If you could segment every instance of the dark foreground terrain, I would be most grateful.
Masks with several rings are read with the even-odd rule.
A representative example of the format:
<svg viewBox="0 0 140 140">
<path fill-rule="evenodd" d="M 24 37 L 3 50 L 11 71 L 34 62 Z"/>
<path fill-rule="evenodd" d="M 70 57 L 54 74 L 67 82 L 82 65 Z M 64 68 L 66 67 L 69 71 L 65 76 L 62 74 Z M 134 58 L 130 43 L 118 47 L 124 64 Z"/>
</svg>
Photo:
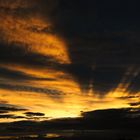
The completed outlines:
<svg viewBox="0 0 140 140">
<path fill-rule="evenodd" d="M 140 140 L 140 135 L 138 131 L 133 131 L 133 132 L 122 130 L 60 130 L 62 131 L 57 131 L 50 133 L 50 132 L 46 134 L 25 134 L 27 135 L 19 134 L 16 135 L 16 134 L 10 136 L 4 136 L 4 135 L 0 137 L 0 140 L 33 140 Z"/>
</svg>

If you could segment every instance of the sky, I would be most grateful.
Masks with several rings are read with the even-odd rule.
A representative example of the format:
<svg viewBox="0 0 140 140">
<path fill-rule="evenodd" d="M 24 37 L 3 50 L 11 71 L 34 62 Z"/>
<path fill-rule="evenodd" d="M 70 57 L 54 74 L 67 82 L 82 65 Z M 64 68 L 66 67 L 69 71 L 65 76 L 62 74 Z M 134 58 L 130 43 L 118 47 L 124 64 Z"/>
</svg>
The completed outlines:
<svg viewBox="0 0 140 140">
<path fill-rule="evenodd" d="M 120 110 L 127 116 L 135 117 L 139 116 L 140 104 L 140 54 L 139 56 L 140 48 L 139 46 L 140 42 L 139 38 L 140 32 L 140 20 L 139 15 L 140 13 L 139 6 L 136 1 L 123 1 L 119 0 L 115 1 L 110 0 L 106 1 L 94 0 L 34 0 L 0 0 L 0 122 L 11 122 L 27 120 L 40 121 L 62 118 L 70 118 L 85 117 L 88 113 L 100 119 L 100 111 L 104 113 L 106 110 L 110 115 L 110 108 L 119 116 Z"/>
</svg>

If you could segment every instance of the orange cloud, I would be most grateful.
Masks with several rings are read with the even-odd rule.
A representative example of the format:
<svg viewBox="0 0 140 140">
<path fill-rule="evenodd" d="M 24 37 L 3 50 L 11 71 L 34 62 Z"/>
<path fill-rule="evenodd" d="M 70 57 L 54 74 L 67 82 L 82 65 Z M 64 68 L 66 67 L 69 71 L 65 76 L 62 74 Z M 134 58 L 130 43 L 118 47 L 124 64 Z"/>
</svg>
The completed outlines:
<svg viewBox="0 0 140 140">
<path fill-rule="evenodd" d="M 3 2 L 0 3 L 0 6 L 7 7 L 11 8 L 10 12 L 4 11 L 6 10 L 1 10 L 0 16 L 0 20 L 2 21 L 0 24 L 0 28 L 3 34 L 2 37 L 3 41 L 7 43 L 17 44 L 21 44 L 21 46 L 27 45 L 26 46 L 25 50 L 28 51 L 37 52 L 37 53 L 45 55 L 51 57 L 55 59 L 60 63 L 70 63 L 70 61 L 67 50 L 67 46 L 64 40 L 57 35 L 53 33 L 53 34 L 47 31 L 52 27 L 51 23 L 44 21 L 39 14 L 35 14 L 34 16 L 27 15 L 23 16 L 18 16 L 14 15 L 13 11 L 11 7 L 19 7 L 22 5 L 22 1 L 18 1 L 17 3 L 15 2 L 11 4 L 7 3 L 9 2 L 3 4 Z M 24 1 L 25 5 L 27 5 L 26 1 L 25 3 Z"/>
</svg>

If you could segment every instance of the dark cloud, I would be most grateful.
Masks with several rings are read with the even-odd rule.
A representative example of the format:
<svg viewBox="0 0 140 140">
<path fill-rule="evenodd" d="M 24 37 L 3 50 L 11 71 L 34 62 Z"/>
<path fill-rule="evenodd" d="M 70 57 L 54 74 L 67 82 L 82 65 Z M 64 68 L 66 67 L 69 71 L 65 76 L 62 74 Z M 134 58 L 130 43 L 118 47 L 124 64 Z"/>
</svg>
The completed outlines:
<svg viewBox="0 0 140 140">
<path fill-rule="evenodd" d="M 67 67 L 68 67 L 67 65 L 58 63 L 54 58 L 33 52 L 27 50 L 28 46 L 27 46 L 24 44 L 19 43 L 14 44 L 10 44 L 0 43 L 0 63 L 5 64 L 15 64 L 24 66 L 28 66 L 34 68 L 40 68 L 44 69 L 46 68 L 50 68 L 54 70 L 59 70 L 63 71 L 68 72 Z M 33 77 L 22 72 L 16 71 L 17 70 L 12 70 L 1 67 L 0 68 L 1 73 L 0 76 L 2 77 L 14 79 L 19 80 L 46 80 L 51 81 L 56 79 L 43 78 L 39 78 Z M 46 75 L 47 77 L 47 74 Z"/>
<path fill-rule="evenodd" d="M 31 75 L 29 75 L 23 72 L 15 70 L 13 70 L 6 68 L 0 67 L 0 77 L 11 79 L 18 80 L 43 80 L 52 81 L 55 79 L 47 78 L 43 78 L 35 77 Z"/>
<path fill-rule="evenodd" d="M 8 114 L 4 115 L 0 115 L 0 119 L 2 119 L 7 118 L 5 119 L 13 118 L 13 115 L 8 115 L 10 114 L 6 115 Z"/>
<path fill-rule="evenodd" d="M 82 114 L 84 118 L 99 119 L 99 120 L 102 119 L 110 119 L 113 118 L 111 119 L 115 118 L 119 118 L 117 119 L 127 117 L 127 114 L 131 113 L 130 110 L 131 112 L 131 108 L 123 108 L 125 109 L 121 108 L 123 109 L 112 109 L 98 110 L 86 112 L 82 113 Z"/>
<path fill-rule="evenodd" d="M 123 77 L 124 71 L 128 71 L 126 70 L 133 65 L 138 65 L 137 70 L 139 66 L 140 59 L 139 54 L 139 32 L 140 28 L 138 19 L 140 11 L 138 7 L 136 2 L 126 2 L 118 1 L 114 3 L 110 0 L 107 2 L 103 2 L 86 0 L 80 0 L 76 1 L 72 0 L 70 1 L 58 0 L 56 5 L 52 8 L 48 14 L 46 14 L 46 20 L 49 16 L 54 26 L 54 30 L 59 34 L 65 38 L 67 42 L 69 55 L 72 63 L 68 71 L 73 75 L 81 87 L 81 91 L 87 92 L 89 88 L 91 83 L 93 83 L 93 87 L 95 91 L 99 94 L 105 94 L 109 91 L 116 87 L 119 82 Z M 133 91 L 139 87 L 135 84 L 139 82 L 135 82 Z M 43 12 L 45 18 L 45 9 Z M 47 2 L 46 5 L 44 3 L 44 7 L 47 6 Z M 93 67 L 97 69 L 93 71 Z M 128 91 L 132 89 L 128 87 Z M 103 76 L 103 79 L 100 78 Z"/>
<path fill-rule="evenodd" d="M 52 67 L 56 68 L 54 67 L 58 65 L 59 65 L 54 59 L 48 56 L 46 56 L 36 53 L 29 51 L 25 48 L 28 48 L 24 46 L 27 46 L 24 44 L 18 43 L 20 44 L 10 44 L 0 43 L 0 62 L 3 63 L 11 63 L 25 65 L 33 66 L 37 66 L 40 67 L 38 66 L 45 67 L 43 66 Z"/>
<path fill-rule="evenodd" d="M 82 65 L 74 64 L 76 65 L 71 65 L 68 69 L 69 72 L 74 75 L 75 79 L 79 84 L 81 87 L 82 91 L 87 92 L 91 89 L 91 84 L 94 86 L 92 86 L 94 93 L 96 93 L 102 95 L 106 94 L 110 91 L 116 88 L 121 81 L 123 77 L 126 70 L 125 68 L 121 67 L 97 67 L 93 68 L 92 66 L 88 65 Z"/>
<path fill-rule="evenodd" d="M 0 107 L 0 119 L 23 119 L 24 117 L 23 116 L 19 116 L 11 114 L 10 113 L 23 111 L 27 111 L 27 109 L 14 105 L 8 104 L 4 103 L 6 104 L 3 103 L 3 105 L 1 102 Z"/>
<path fill-rule="evenodd" d="M 20 107 L 8 104 L 1 104 L 0 107 L 0 119 L 19 119 L 34 120 L 38 120 L 42 118 L 43 119 L 48 119 L 47 117 L 43 117 L 46 115 L 44 113 L 36 112 L 25 112 L 29 110 Z M 12 114 L 10 113 L 16 112 L 16 113 L 20 111 L 24 112 L 26 113 L 22 113 L 26 115 L 27 116 L 20 116 Z"/>
<path fill-rule="evenodd" d="M 129 91 L 127 92 L 134 93 L 138 93 L 140 90 L 140 85 L 139 87 L 140 79 L 140 69 L 139 72 L 136 74 L 138 75 L 136 75 L 132 78 L 129 86 L 127 90 Z"/>
<path fill-rule="evenodd" d="M 93 71 L 93 90 L 97 91 L 95 92 L 100 92 L 105 94 L 107 93 L 111 90 L 115 89 L 121 81 L 122 78 L 124 73 L 124 69 L 120 68 L 109 67 L 101 68 L 103 67 L 95 69 L 95 71 Z"/>
<path fill-rule="evenodd" d="M 18 116 L 10 114 L 1 114 L 0 117 L 0 119 L 25 119 L 25 117 L 23 116 Z"/>
<path fill-rule="evenodd" d="M 9 112 L 6 110 L 0 110 L 0 114 L 7 113 Z"/>
<path fill-rule="evenodd" d="M 0 119 L 17 119 L 32 120 L 37 120 L 44 119 L 48 119 L 48 117 L 44 117 L 45 115 L 44 113 L 36 112 L 28 112 L 27 113 L 28 109 L 23 108 L 19 106 L 8 104 L 0 104 Z M 16 112 L 21 112 L 19 111 L 23 112 L 24 115 L 22 116 L 17 115 L 13 114 L 13 112 L 18 113 Z"/>
<path fill-rule="evenodd" d="M 117 98 L 125 100 L 130 99 L 140 98 L 138 97 L 140 96 L 134 95 L 129 95 L 127 96 L 117 97 Z"/>
<path fill-rule="evenodd" d="M 139 129 L 138 123 L 139 125 L 140 121 L 140 115 L 139 117 L 140 110 L 138 109 L 135 110 L 131 108 L 124 108 L 120 109 L 113 109 L 99 110 L 88 112 L 83 113 L 83 117 L 88 121 L 87 126 L 90 125 L 88 126 L 93 127 L 89 124 L 92 121 L 94 123 L 94 127 L 99 128 L 100 130 L 101 126 L 103 129 L 108 128 L 126 128 L 130 129 L 134 128 L 135 129 Z"/>
<path fill-rule="evenodd" d="M 46 115 L 44 113 L 36 112 L 25 112 L 24 114 L 29 117 L 33 117 L 36 116 L 39 117 L 37 116 L 41 117 Z"/>
<path fill-rule="evenodd" d="M 57 95 L 55 96 L 59 95 L 62 95 L 63 93 L 63 92 L 53 89 L 43 88 L 31 86 L 19 85 L 5 84 L 0 84 L 0 88 L 3 89 L 15 91 L 22 91 L 29 92 L 44 93 L 50 95 Z"/>
<path fill-rule="evenodd" d="M 131 66 L 136 65 L 135 71 L 139 69 L 139 65 L 138 65 L 140 61 L 139 53 L 139 49 L 136 44 L 131 43 L 125 35 L 119 39 L 119 35 L 114 36 L 110 34 L 109 37 L 104 32 L 101 38 L 99 35 L 98 37 L 94 38 L 94 36 L 90 37 L 96 41 L 92 43 L 87 45 L 88 41 L 85 37 L 85 41 L 81 42 L 80 44 L 76 44 L 72 46 L 69 47 L 70 50 L 69 50 L 72 62 L 76 65 L 75 70 L 75 72 L 79 70 L 79 74 L 75 74 L 74 72 L 74 76 L 78 81 L 82 81 L 79 84 L 84 87 L 85 85 L 89 86 L 89 83 L 93 82 L 93 87 L 94 87 L 96 91 L 98 88 L 98 93 L 102 94 L 102 87 L 104 88 L 105 83 L 106 84 L 108 84 L 110 78 L 110 82 L 112 80 L 111 84 L 117 85 L 123 78 L 125 73 Z M 133 78 L 131 79 L 133 82 L 133 92 L 139 91 L 138 81 L 139 79 L 139 74 L 133 81 Z M 103 89 L 107 94 L 107 91 L 112 89 L 112 85 L 108 86 L 109 85 L 105 86 L 106 90 Z M 103 77 L 101 84 L 103 84 L 103 86 L 100 86 L 100 82 L 99 84 L 95 84 L 102 79 L 99 77 Z M 130 88 L 129 86 L 128 91 L 131 90 L 131 86 Z M 99 88 L 95 87 L 99 85 Z M 76 46 L 80 46 L 79 48 Z M 95 40 L 97 39 L 98 41 Z"/>
<path fill-rule="evenodd" d="M 130 105 L 131 106 L 140 106 L 140 102 L 133 102 L 129 103 Z"/>
<path fill-rule="evenodd" d="M 27 111 L 27 109 L 21 108 L 14 106 L 6 104 L 1 104 L 0 107 L 0 111 L 12 112 L 23 111 Z"/>
<path fill-rule="evenodd" d="M 76 36 L 86 34 L 91 34 L 97 32 L 103 33 L 106 30 L 111 30 L 109 31 L 115 30 L 120 31 L 124 30 L 137 29 L 139 30 L 139 15 L 140 11 L 138 6 L 138 2 L 133 1 L 135 2 L 126 1 L 128 2 L 123 2 L 120 0 L 113 3 L 111 0 L 103 2 L 104 1 L 93 0 L 95 1 L 87 0 L 88 1 L 82 0 L 78 0 L 76 1 L 72 0 L 68 2 L 64 0 L 58 0 L 58 2 L 57 7 L 53 7 L 53 9 L 49 14 L 50 17 L 54 22 L 57 26 L 55 27 L 62 32 L 60 33 L 64 33 L 66 34 L 64 35 L 78 37 Z"/>
</svg>

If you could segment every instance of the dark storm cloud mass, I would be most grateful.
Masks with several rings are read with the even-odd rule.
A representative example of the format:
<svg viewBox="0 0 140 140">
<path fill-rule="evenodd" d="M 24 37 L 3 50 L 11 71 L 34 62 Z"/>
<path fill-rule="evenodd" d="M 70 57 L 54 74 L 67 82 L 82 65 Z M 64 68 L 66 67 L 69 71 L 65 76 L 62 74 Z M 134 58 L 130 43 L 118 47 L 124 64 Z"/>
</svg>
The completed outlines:
<svg viewBox="0 0 140 140">
<path fill-rule="evenodd" d="M 67 71 L 73 75 L 75 79 L 80 85 L 82 90 L 87 91 L 89 90 L 91 82 L 92 81 L 94 90 L 101 94 L 105 94 L 113 88 L 117 86 L 123 77 L 124 74 L 131 65 L 139 65 L 140 60 L 139 53 L 140 52 L 139 45 L 139 31 L 140 29 L 139 24 L 140 20 L 139 15 L 140 12 L 137 1 L 132 2 L 128 1 L 123 2 L 119 0 L 120 1 L 113 2 L 110 0 L 105 2 L 88 0 L 88 1 L 81 0 L 73 1 L 75 0 L 68 1 L 60 0 L 56 0 L 54 5 L 49 0 L 43 3 L 44 7 L 50 4 L 50 12 L 45 11 L 45 8 L 41 10 L 43 16 L 50 19 L 54 25 L 54 30 L 66 39 L 68 46 L 68 50 L 72 63 L 73 64 L 69 66 Z M 132 84 L 133 91 L 138 88 L 137 84 L 133 84 L 134 82 Z M 136 70 L 139 66 L 135 68 Z M 127 90 L 129 90 L 130 86 Z"/>
<path fill-rule="evenodd" d="M 139 45 L 139 32 L 140 28 L 139 24 L 140 20 L 139 15 L 140 12 L 137 1 L 130 2 L 130 1 L 125 2 L 119 1 L 114 2 L 110 0 L 108 1 L 96 1 L 87 0 L 89 1 L 82 0 L 72 1 L 57 0 L 57 4 L 51 9 L 47 16 L 48 16 L 54 25 L 55 31 L 66 39 L 68 44 L 68 50 L 72 63 L 71 67 L 68 71 L 74 75 L 76 81 L 78 81 L 80 85 L 82 90 L 88 91 L 90 84 L 92 80 L 94 90 L 96 90 L 101 94 L 105 94 L 118 84 L 123 77 L 124 72 L 133 65 L 137 65 L 136 70 L 139 69 L 140 58 L 139 55 L 140 50 Z M 131 89 L 131 85 L 127 90 L 131 90 L 132 92 L 139 91 L 138 85 L 138 78 L 134 78 L 135 83 L 133 82 Z M 45 9 L 43 12 L 45 18 Z M 103 79 L 100 78 L 103 76 Z"/>
</svg>

